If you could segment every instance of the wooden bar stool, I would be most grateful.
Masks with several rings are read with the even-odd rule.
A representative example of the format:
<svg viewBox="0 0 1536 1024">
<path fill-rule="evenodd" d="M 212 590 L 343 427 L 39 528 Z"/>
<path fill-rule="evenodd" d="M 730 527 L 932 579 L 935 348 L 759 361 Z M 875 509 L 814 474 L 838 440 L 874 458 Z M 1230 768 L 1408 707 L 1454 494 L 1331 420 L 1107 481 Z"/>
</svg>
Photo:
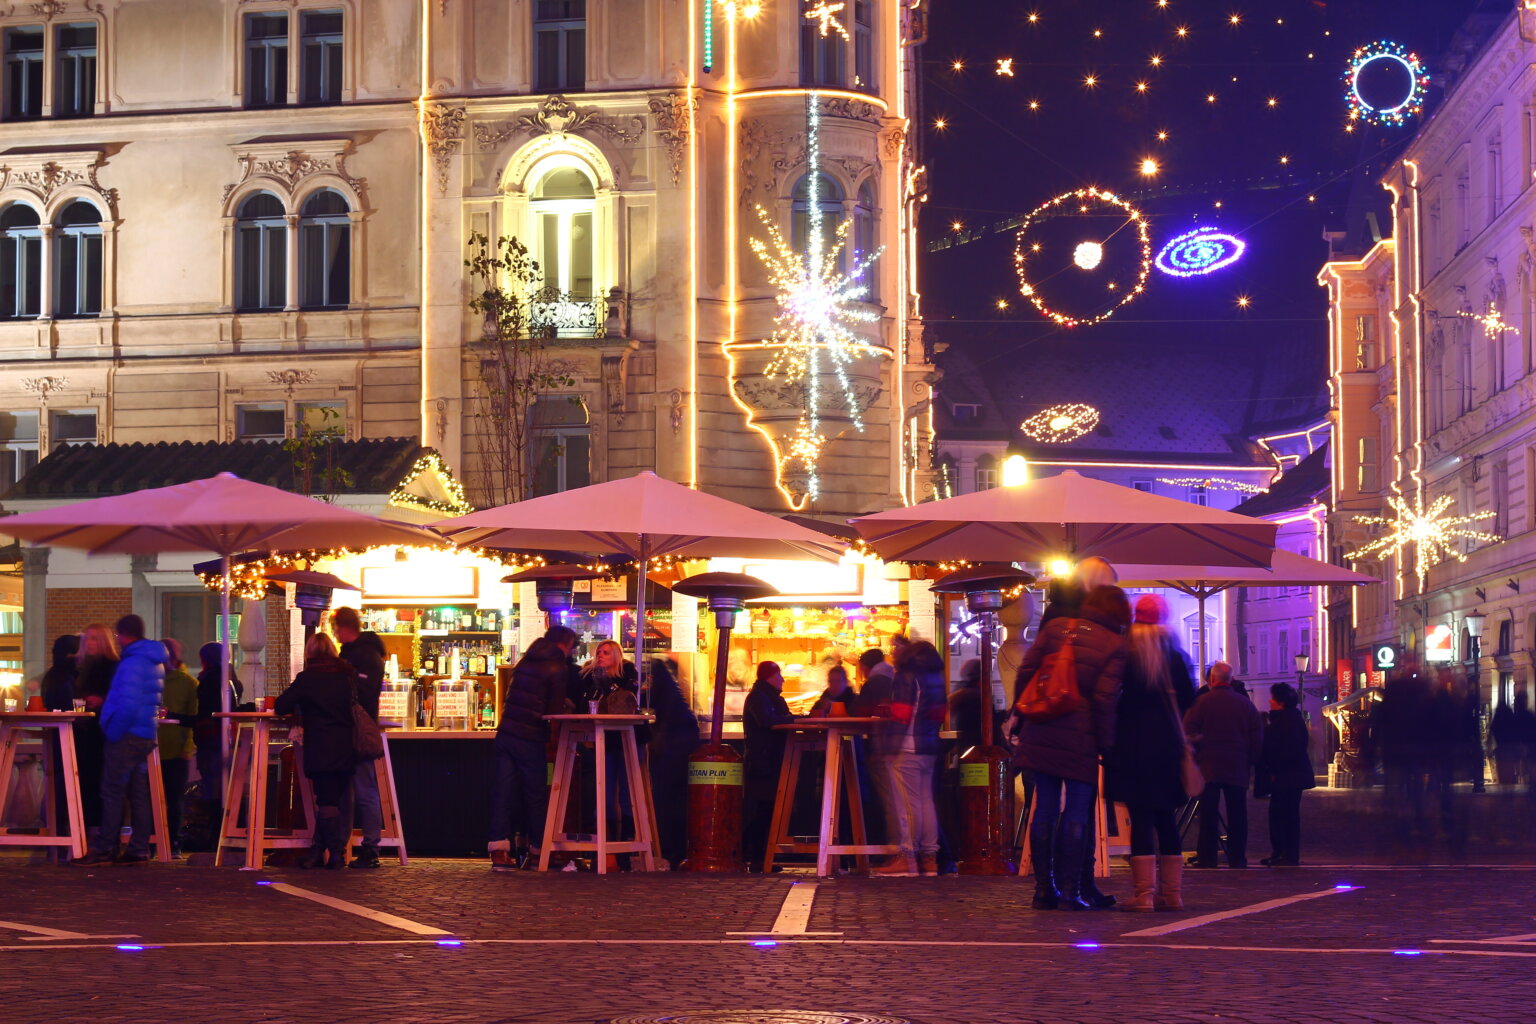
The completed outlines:
<svg viewBox="0 0 1536 1024">
<path fill-rule="evenodd" d="M 45 738 L 50 729 L 57 735 L 63 768 L 56 779 L 44 742 L 47 788 L 44 798 L 44 820 L 48 823 L 44 832 L 25 832 L 12 834 L 11 829 L 0 827 L 0 846 L 31 846 L 68 849 L 70 857 L 83 857 L 87 847 L 79 782 L 78 762 L 73 741 L 73 722 L 92 716 L 89 712 L 19 712 L 0 712 L 0 772 L 4 773 L 0 783 L 0 821 L 3 821 L 11 790 L 10 775 L 26 732 L 38 732 Z M 64 787 L 66 822 L 55 822 L 56 786 Z M 63 833 L 59 829 L 60 823 L 67 826 Z"/>
<path fill-rule="evenodd" d="M 237 726 L 224 802 L 224 810 L 214 865 L 222 865 L 226 848 L 244 848 L 243 868 L 258 871 L 263 865 L 266 849 L 307 848 L 312 844 L 314 818 L 313 795 L 300 771 L 300 787 L 305 806 L 306 827 L 274 833 L 267 828 L 266 812 L 271 762 L 268 755 L 272 725 L 279 718 L 271 712 L 216 713 L 214 717 L 230 720 Z M 238 824 L 242 798 L 248 801 L 245 827 Z"/>
<path fill-rule="evenodd" d="M 899 845 L 868 843 L 853 743 L 855 736 L 866 735 L 885 719 L 873 718 L 833 717 L 801 720 L 774 728 L 788 733 L 763 868 L 764 874 L 772 872 L 776 855 L 787 853 L 814 853 L 817 857 L 817 875 L 827 877 L 835 874 L 834 859 L 848 853 L 856 856 L 859 870 L 868 871 L 868 854 L 899 854 Z M 825 757 L 817 843 L 800 843 L 788 832 L 798 782 L 801 761 L 805 753 L 823 750 Z M 848 805 L 853 843 L 837 843 L 838 791 L 841 786 Z"/>
<path fill-rule="evenodd" d="M 150 842 L 154 849 L 154 859 L 167 864 L 172 861 L 171 848 L 176 837 L 168 836 L 168 822 L 161 760 L 158 745 L 150 753 L 147 766 L 153 825 L 153 832 L 150 838 Z"/>
<path fill-rule="evenodd" d="M 596 857 L 597 873 L 606 873 L 609 854 L 639 853 L 644 871 L 655 871 L 655 835 L 648 778 L 642 771 L 634 728 L 651 720 L 644 715 L 571 715 L 544 716 L 558 728 L 556 759 L 552 776 L 544 839 L 540 852 L 539 871 L 547 871 L 553 851 L 593 851 Z M 583 742 L 595 743 L 596 819 L 595 841 L 573 839 L 563 829 L 572 794 L 571 773 L 577 757 L 577 745 Z M 607 804 L 608 777 L 606 751 L 610 733 L 616 733 L 622 745 L 624 770 L 628 783 L 636 832 L 635 840 L 617 841 L 608 839 Z"/>
</svg>

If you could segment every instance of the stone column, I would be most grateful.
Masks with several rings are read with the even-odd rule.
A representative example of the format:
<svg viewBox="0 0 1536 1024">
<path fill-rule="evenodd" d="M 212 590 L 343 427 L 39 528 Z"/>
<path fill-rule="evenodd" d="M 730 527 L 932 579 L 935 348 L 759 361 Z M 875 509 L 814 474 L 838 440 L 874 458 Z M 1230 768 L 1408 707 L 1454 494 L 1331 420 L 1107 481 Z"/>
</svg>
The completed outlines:
<svg viewBox="0 0 1536 1024">
<path fill-rule="evenodd" d="M 55 233 L 52 224 L 42 224 L 39 229 L 41 239 L 40 248 L 41 278 L 39 292 L 39 318 L 51 319 L 55 316 L 54 303 L 54 275 L 52 269 L 54 265 L 54 251 Z"/>
<path fill-rule="evenodd" d="M 296 311 L 299 307 L 299 218 L 297 214 L 292 213 L 284 215 L 286 226 L 285 236 L 286 258 L 285 283 L 285 293 L 284 311 Z"/>
<path fill-rule="evenodd" d="M 48 565 L 51 548 L 26 546 L 22 550 L 23 574 L 23 677 L 29 679 L 39 676 L 48 668 L 52 639 L 47 632 L 47 591 L 46 586 Z"/>
</svg>

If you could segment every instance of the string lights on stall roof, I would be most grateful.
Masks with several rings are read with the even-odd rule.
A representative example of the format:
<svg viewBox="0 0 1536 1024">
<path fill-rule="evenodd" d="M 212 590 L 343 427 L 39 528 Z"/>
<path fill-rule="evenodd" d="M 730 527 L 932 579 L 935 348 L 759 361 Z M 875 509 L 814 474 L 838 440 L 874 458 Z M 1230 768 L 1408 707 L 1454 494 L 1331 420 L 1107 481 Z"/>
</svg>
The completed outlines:
<svg viewBox="0 0 1536 1024">
<path fill-rule="evenodd" d="M 1416 574 L 1424 580 L 1433 566 L 1448 559 L 1464 563 L 1467 557 L 1454 542 L 1460 540 L 1494 542 L 1502 539 L 1494 534 L 1467 528 L 1469 524 L 1495 517 L 1496 511 L 1486 510 L 1464 515 L 1447 515 L 1455 499 L 1449 495 L 1442 495 L 1426 508 L 1410 497 L 1388 496 L 1387 501 L 1396 514 L 1393 518 L 1378 516 L 1354 516 L 1357 523 L 1389 527 L 1388 532 L 1347 555 L 1351 558 L 1375 558 L 1400 555 L 1409 544 L 1415 547 Z"/>
</svg>

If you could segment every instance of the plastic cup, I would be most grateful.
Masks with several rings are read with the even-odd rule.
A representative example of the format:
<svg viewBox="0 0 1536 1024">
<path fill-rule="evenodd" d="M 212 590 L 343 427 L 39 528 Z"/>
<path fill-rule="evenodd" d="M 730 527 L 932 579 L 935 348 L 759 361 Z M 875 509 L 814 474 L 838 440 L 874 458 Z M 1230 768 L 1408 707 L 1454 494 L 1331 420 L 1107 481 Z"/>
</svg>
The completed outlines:
<svg viewBox="0 0 1536 1024">
<path fill-rule="evenodd" d="M 19 700 L 15 698 L 6 698 L 4 701 L 4 710 L 8 713 L 13 713 L 18 711 L 19 707 Z"/>
<path fill-rule="evenodd" d="M 267 695 L 262 700 L 262 709 L 267 712 L 272 712 L 275 708 L 275 695 Z"/>
<path fill-rule="evenodd" d="M 76 712 L 84 712 L 86 709 L 86 701 L 83 699 L 74 699 L 72 702 L 73 710 Z"/>
<path fill-rule="evenodd" d="M 40 695 L 33 695 L 28 699 L 26 707 L 28 711 L 34 711 L 39 712 L 47 710 L 42 698 Z"/>
<path fill-rule="evenodd" d="M 597 715 L 599 712 L 599 702 L 595 700 L 588 700 L 588 713 L 591 715 Z"/>
</svg>

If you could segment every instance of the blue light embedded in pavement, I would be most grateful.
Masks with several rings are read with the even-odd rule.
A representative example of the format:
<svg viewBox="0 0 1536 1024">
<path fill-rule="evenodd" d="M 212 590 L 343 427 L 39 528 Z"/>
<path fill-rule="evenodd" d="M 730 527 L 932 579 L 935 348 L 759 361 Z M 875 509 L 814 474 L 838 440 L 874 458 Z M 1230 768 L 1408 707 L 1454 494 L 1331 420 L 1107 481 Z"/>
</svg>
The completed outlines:
<svg viewBox="0 0 1536 1024">
<path fill-rule="evenodd" d="M 441 947 L 461 947 L 464 941 L 454 938 L 444 938 L 436 941 L 436 944 Z"/>
<path fill-rule="evenodd" d="M 121 951 L 129 951 L 134 952 L 143 951 L 145 947 L 139 944 L 125 943 L 117 944 L 115 948 Z"/>
<path fill-rule="evenodd" d="M 756 940 L 751 944 L 758 947 L 774 947 L 778 945 L 777 941 L 769 939 L 762 939 Z"/>
<path fill-rule="evenodd" d="M 1101 948 L 1100 944 L 1096 942 L 1087 941 L 1083 942 L 1075 943 L 1076 948 L 1083 949 L 1096 949 Z"/>
<path fill-rule="evenodd" d="M 1392 955 L 1399 956 L 1419 956 L 1424 954 L 1422 950 L 1404 949 L 1402 950 L 1394 950 Z"/>
<path fill-rule="evenodd" d="M 255 884 L 262 886 L 269 886 L 273 884 L 270 880 L 258 880 Z"/>
<path fill-rule="evenodd" d="M 1336 884 L 1333 889 L 1340 891 L 1351 891 L 1358 887 L 1348 884 Z"/>
</svg>

